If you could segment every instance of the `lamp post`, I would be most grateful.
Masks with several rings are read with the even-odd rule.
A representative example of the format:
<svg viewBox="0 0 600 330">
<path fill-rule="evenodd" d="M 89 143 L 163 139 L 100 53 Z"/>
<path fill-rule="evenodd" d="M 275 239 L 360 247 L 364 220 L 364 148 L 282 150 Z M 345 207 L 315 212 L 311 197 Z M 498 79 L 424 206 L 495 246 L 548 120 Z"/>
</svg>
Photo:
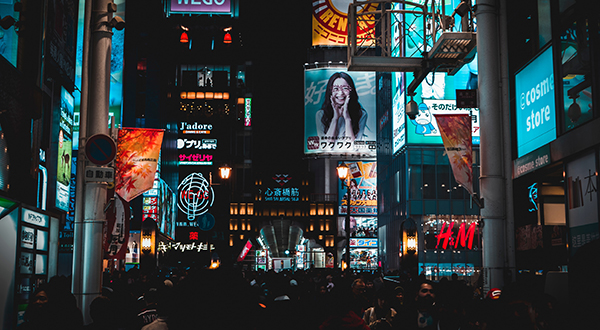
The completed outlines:
<svg viewBox="0 0 600 330">
<path fill-rule="evenodd" d="M 348 178 L 349 172 L 349 167 L 345 164 L 341 164 L 337 169 L 338 177 L 346 182 L 346 199 L 347 207 L 345 221 L 345 225 L 346 231 L 345 229 L 346 239 L 346 253 L 345 257 L 346 261 L 346 266 L 349 270 L 350 266 L 350 214 L 351 210 L 350 205 L 350 191 L 349 176 Z"/>
</svg>

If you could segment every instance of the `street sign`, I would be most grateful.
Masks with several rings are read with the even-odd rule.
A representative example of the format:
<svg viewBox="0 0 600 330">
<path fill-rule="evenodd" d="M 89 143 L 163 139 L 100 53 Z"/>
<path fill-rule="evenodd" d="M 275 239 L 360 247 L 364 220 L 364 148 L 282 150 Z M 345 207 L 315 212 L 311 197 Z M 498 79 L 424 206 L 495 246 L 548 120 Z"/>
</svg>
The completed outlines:
<svg viewBox="0 0 600 330">
<path fill-rule="evenodd" d="M 116 155 L 116 145 L 113 139 L 107 135 L 103 134 L 96 134 L 89 138 L 86 143 L 85 148 L 85 154 L 88 160 L 97 165 L 105 165 L 113 161 Z"/>
<path fill-rule="evenodd" d="M 461 90 L 457 89 L 456 92 L 456 107 L 459 108 L 478 108 L 477 101 L 477 94 L 478 90 L 477 89 L 465 90 Z"/>
<path fill-rule="evenodd" d="M 109 183 L 114 182 L 114 168 L 110 167 L 106 167 L 86 166 L 84 174 L 85 178 L 85 182 L 107 182 Z"/>
</svg>

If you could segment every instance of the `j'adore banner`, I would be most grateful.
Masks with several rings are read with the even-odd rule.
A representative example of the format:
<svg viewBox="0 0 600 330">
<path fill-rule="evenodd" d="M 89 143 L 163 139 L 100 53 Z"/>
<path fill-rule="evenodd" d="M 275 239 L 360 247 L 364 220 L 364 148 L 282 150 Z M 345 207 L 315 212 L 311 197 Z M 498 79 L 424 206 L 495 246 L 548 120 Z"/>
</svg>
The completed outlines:
<svg viewBox="0 0 600 330">
<path fill-rule="evenodd" d="M 116 193 L 128 202 L 153 187 L 154 180 L 160 153 L 164 130 L 158 129 L 124 128 L 119 131 L 116 161 Z"/>
<path fill-rule="evenodd" d="M 312 26 L 313 30 L 312 43 L 313 46 L 347 46 L 348 24 L 348 7 L 352 0 L 325 0 L 323 1 L 313 1 L 313 13 Z M 374 34 L 374 16 L 372 20 L 360 20 L 356 32 L 357 38 L 361 39 L 370 34 Z M 364 5 L 357 13 L 363 13 L 375 11 L 377 9 L 378 3 Z"/>
<path fill-rule="evenodd" d="M 376 88 L 374 72 L 347 72 L 345 68 L 324 68 L 305 71 L 305 154 L 360 154 L 370 156 L 376 156 Z"/>
</svg>

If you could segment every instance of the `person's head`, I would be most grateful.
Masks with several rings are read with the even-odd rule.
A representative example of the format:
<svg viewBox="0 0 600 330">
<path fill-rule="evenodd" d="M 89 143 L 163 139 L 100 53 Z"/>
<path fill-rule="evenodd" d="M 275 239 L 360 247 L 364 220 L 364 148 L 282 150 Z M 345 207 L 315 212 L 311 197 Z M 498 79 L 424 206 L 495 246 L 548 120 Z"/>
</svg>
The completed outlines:
<svg viewBox="0 0 600 330">
<path fill-rule="evenodd" d="M 399 286 L 398 286 L 394 288 L 394 294 L 395 300 L 401 304 L 403 303 L 404 294 L 404 290 L 403 287 Z"/>
<path fill-rule="evenodd" d="M 47 304 L 49 299 L 48 296 L 47 292 L 45 289 L 41 289 L 36 291 L 31 302 L 36 308 L 43 308 Z"/>
<path fill-rule="evenodd" d="M 352 287 L 352 292 L 356 295 L 358 295 L 363 294 L 366 288 L 365 282 L 361 278 L 354 280 L 351 287 Z"/>
<path fill-rule="evenodd" d="M 329 80 L 326 89 L 325 98 L 322 107 L 324 114 L 322 119 L 325 129 L 323 133 L 327 132 L 333 117 L 334 107 L 341 107 L 345 102 L 348 97 L 348 109 L 352 124 L 353 133 L 356 135 L 359 129 L 359 120 L 361 116 L 361 107 L 358 101 L 358 95 L 352 78 L 346 72 L 337 72 L 332 75 Z"/>
<path fill-rule="evenodd" d="M 433 306 L 435 302 L 435 298 L 434 283 L 425 279 L 420 285 L 416 295 L 415 300 L 419 309 L 427 309 Z"/>
</svg>

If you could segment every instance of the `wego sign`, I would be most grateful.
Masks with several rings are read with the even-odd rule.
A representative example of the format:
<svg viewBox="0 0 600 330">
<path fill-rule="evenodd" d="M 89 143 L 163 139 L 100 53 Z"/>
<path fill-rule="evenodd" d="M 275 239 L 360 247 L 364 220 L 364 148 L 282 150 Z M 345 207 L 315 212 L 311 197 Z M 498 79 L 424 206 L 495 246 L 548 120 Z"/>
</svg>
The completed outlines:
<svg viewBox="0 0 600 330">
<path fill-rule="evenodd" d="M 179 185 L 178 190 L 179 188 L 178 206 L 181 211 L 186 214 L 189 221 L 194 221 L 196 217 L 206 213 L 213 203 L 214 199 L 214 192 L 208 181 L 205 179 L 201 173 L 192 173 L 185 178 Z"/>
</svg>

